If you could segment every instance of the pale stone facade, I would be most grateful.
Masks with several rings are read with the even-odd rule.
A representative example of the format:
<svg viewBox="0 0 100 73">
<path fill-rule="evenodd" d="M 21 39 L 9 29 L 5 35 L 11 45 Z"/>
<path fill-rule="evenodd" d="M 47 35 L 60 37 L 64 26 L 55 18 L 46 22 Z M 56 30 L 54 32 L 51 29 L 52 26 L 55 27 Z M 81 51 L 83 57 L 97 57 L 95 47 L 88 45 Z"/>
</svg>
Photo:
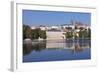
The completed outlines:
<svg viewBox="0 0 100 73">
<path fill-rule="evenodd" d="M 56 31 L 46 31 L 47 36 L 47 40 L 60 39 L 65 39 L 65 35 L 63 34 L 66 32 Z"/>
</svg>

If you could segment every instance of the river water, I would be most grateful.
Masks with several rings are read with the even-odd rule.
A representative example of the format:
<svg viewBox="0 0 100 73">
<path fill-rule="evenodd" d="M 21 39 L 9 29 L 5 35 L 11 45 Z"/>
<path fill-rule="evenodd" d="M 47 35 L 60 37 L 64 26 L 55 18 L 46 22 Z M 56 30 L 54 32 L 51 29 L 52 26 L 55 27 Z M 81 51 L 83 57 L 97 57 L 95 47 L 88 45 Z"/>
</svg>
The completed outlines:
<svg viewBox="0 0 100 73">
<path fill-rule="evenodd" d="M 29 43 L 25 44 L 23 44 L 23 61 L 24 63 L 29 62 L 37 62 L 52 61 L 62 61 L 67 60 L 65 61 L 70 60 L 82 60 L 91 59 L 91 40 L 89 39 L 73 39 L 75 40 L 70 39 L 68 40 L 48 40 L 34 41 L 30 44 L 31 43 L 27 44 Z"/>
</svg>

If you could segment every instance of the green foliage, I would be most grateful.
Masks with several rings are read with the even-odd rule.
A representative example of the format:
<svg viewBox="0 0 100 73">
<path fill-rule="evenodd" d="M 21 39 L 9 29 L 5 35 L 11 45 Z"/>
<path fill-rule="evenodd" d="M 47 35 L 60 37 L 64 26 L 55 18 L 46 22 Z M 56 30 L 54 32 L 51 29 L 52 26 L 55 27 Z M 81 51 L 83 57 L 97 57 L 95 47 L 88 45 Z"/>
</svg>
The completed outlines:
<svg viewBox="0 0 100 73">
<path fill-rule="evenodd" d="M 32 39 L 38 39 L 39 37 L 45 39 L 46 39 L 46 31 L 44 30 L 39 29 L 41 28 L 32 29 L 27 25 L 23 25 L 23 39 L 29 38 Z"/>
<path fill-rule="evenodd" d="M 37 29 L 33 29 L 32 32 L 32 39 L 38 39 L 39 37 L 40 29 L 38 27 Z"/>
<path fill-rule="evenodd" d="M 71 30 L 70 32 L 66 32 L 65 34 L 66 38 L 73 38 L 73 32 Z"/>
<path fill-rule="evenodd" d="M 79 38 L 91 38 L 91 30 L 89 29 L 82 29 L 84 30 L 80 30 L 79 33 Z"/>
<path fill-rule="evenodd" d="M 76 29 L 73 31 L 68 31 L 65 33 L 66 39 L 71 38 L 75 37 L 73 38 L 79 38 L 84 39 L 89 38 L 90 40 L 91 36 L 91 29 L 89 28 L 87 29 L 81 28 L 79 32 L 74 32 Z M 76 35 L 79 34 L 79 36 Z"/>
<path fill-rule="evenodd" d="M 46 39 L 46 31 L 45 30 L 41 30 L 39 34 L 40 36 L 40 38 Z"/>
<path fill-rule="evenodd" d="M 88 28 L 88 36 L 86 37 L 91 38 L 91 30 L 92 29 Z"/>
<path fill-rule="evenodd" d="M 38 39 L 39 37 L 45 39 L 46 39 L 46 31 L 44 30 L 42 30 L 38 28 L 33 30 L 32 31 L 32 39 Z"/>
<path fill-rule="evenodd" d="M 82 38 L 83 36 L 83 31 L 81 29 L 79 32 L 79 38 Z"/>
<path fill-rule="evenodd" d="M 23 25 L 23 39 L 30 38 L 31 39 L 32 38 L 31 34 L 31 30 L 29 26 L 27 25 Z"/>
</svg>

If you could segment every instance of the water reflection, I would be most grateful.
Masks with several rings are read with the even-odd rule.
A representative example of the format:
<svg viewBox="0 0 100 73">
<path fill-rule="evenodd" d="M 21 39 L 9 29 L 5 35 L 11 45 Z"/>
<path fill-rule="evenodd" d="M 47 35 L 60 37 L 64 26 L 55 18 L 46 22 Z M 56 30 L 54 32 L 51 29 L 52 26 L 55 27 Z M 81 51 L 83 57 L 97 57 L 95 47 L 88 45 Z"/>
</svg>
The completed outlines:
<svg viewBox="0 0 100 73">
<path fill-rule="evenodd" d="M 91 43 L 90 39 L 76 39 L 74 40 L 71 39 L 67 40 L 44 40 L 38 41 L 40 40 L 34 41 L 33 41 L 30 43 L 24 43 L 23 46 L 23 55 L 25 55 L 29 54 L 33 51 L 40 52 L 43 50 L 48 49 L 48 50 L 52 50 L 55 49 L 53 50 L 58 49 L 70 49 L 70 52 L 71 50 L 73 54 L 77 52 L 81 52 L 86 49 L 89 48 L 91 48 Z"/>
</svg>

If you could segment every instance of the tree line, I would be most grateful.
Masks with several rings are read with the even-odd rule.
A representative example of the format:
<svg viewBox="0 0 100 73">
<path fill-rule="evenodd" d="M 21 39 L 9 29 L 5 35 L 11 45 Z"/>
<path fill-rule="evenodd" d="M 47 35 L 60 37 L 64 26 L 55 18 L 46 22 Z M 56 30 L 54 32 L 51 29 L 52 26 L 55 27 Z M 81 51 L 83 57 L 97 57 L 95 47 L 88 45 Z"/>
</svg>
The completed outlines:
<svg viewBox="0 0 100 73">
<path fill-rule="evenodd" d="M 86 38 L 90 39 L 91 37 L 91 29 L 90 28 L 86 29 L 85 28 L 81 28 L 80 27 L 79 32 L 74 31 L 76 30 L 76 29 L 69 31 L 68 30 L 65 34 L 66 39 L 73 38 L 74 37 L 75 38 L 86 39 Z M 78 37 L 77 35 L 78 33 Z"/>
<path fill-rule="evenodd" d="M 33 29 L 29 28 L 31 27 L 27 25 L 23 25 L 23 39 L 29 38 L 33 40 L 36 39 L 43 38 L 41 39 L 46 39 L 47 38 L 46 34 L 46 30 L 42 30 L 39 28 Z M 84 39 L 89 38 L 90 40 L 91 36 L 91 29 L 89 28 L 87 29 L 83 28 L 79 28 L 79 32 L 74 31 L 78 29 L 78 28 L 73 29 L 75 30 L 70 29 L 72 30 L 68 31 L 64 34 L 66 38 L 67 39 L 75 37 L 73 38 L 79 38 Z M 78 33 L 78 37 L 77 35 Z"/>
<path fill-rule="evenodd" d="M 46 31 L 44 30 L 39 29 L 41 28 L 31 29 L 30 26 L 26 25 L 23 25 L 23 40 L 27 38 L 29 38 L 33 40 L 36 39 L 43 38 L 41 39 L 46 39 Z"/>
</svg>

